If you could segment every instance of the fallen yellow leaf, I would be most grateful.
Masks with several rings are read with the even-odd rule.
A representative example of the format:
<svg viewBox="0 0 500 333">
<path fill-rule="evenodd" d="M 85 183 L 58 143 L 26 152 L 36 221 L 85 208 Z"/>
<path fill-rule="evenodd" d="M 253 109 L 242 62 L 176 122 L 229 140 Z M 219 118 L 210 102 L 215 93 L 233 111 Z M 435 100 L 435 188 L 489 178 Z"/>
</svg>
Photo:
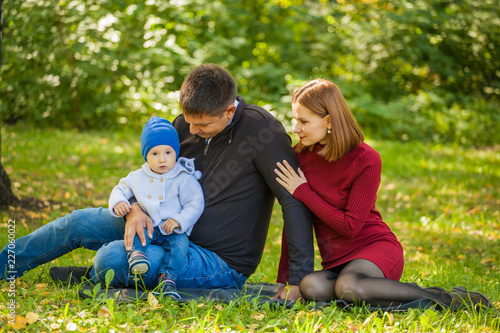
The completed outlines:
<svg viewBox="0 0 500 333">
<path fill-rule="evenodd" d="M 255 313 L 257 314 L 252 314 L 252 318 L 256 319 L 254 320 L 262 321 L 265 317 L 266 316 L 262 313 Z"/>
<path fill-rule="evenodd" d="M 351 322 L 351 323 L 348 324 L 348 327 L 353 333 L 358 331 L 358 330 L 355 325 Z"/>
<path fill-rule="evenodd" d="M 40 291 L 41 291 L 48 285 L 46 284 L 36 284 L 37 289 Z"/>
<path fill-rule="evenodd" d="M 369 324 L 370 322 L 373 318 L 376 313 L 373 313 L 373 314 L 366 318 L 362 325 L 362 327 L 366 328 Z"/>
<path fill-rule="evenodd" d="M 26 318 L 29 324 L 31 324 L 37 321 L 38 321 L 39 317 L 39 315 L 35 313 L 31 312 L 29 312 L 26 314 Z"/>
<path fill-rule="evenodd" d="M 12 327 L 15 329 L 20 329 L 26 327 L 28 323 L 28 320 L 25 318 L 21 316 L 16 316 L 14 324 Z"/>
<path fill-rule="evenodd" d="M 98 317 L 111 317 L 111 313 L 109 309 L 107 307 L 103 306 L 99 309 L 98 313 Z"/>
<path fill-rule="evenodd" d="M 158 299 L 151 293 L 149 293 L 148 296 L 148 304 L 149 304 L 152 309 L 153 307 L 153 309 L 157 307 L 159 303 Z"/>
</svg>

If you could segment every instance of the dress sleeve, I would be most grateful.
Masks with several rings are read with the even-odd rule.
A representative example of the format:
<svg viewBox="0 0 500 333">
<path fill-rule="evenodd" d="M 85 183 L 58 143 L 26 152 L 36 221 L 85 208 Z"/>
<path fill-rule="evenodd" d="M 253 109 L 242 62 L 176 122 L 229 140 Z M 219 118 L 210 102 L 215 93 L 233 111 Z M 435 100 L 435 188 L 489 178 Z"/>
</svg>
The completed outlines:
<svg viewBox="0 0 500 333">
<path fill-rule="evenodd" d="M 381 172 L 381 162 L 379 154 L 375 152 L 375 154 L 365 154 L 360 156 L 357 164 L 353 172 L 352 186 L 348 195 L 347 202 L 345 209 L 340 209 L 327 202 L 322 198 L 306 183 L 299 186 L 292 195 L 301 201 L 322 221 L 340 234 L 346 237 L 355 237 L 361 230 L 371 210 L 374 206 L 378 189 L 380 184 Z"/>
</svg>

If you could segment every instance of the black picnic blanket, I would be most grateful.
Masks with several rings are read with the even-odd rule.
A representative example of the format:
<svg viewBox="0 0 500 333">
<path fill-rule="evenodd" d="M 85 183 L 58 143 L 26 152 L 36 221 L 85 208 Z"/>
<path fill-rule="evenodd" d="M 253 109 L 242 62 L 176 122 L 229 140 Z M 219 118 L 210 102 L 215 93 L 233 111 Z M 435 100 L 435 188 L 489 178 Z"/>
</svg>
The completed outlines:
<svg viewBox="0 0 500 333">
<path fill-rule="evenodd" d="M 180 303 L 187 303 L 191 301 L 212 301 L 218 303 L 227 303 L 237 300 L 246 300 L 249 302 L 257 302 L 262 305 L 269 302 L 271 306 L 291 308 L 295 305 L 295 301 L 277 300 L 272 300 L 274 285 L 265 283 L 255 284 L 248 283 L 241 289 L 205 289 L 181 288 L 176 291 L 183 297 L 177 301 Z M 108 289 L 107 291 L 103 289 L 96 291 L 93 286 L 88 285 L 79 290 L 79 297 L 84 298 L 90 298 L 94 297 L 105 298 L 114 298 L 116 302 L 134 302 L 148 299 L 149 291 L 134 289 Z M 373 311 L 396 312 L 402 312 L 412 308 L 415 309 L 422 309 L 435 308 L 440 310 L 448 307 L 434 300 L 426 298 L 401 305 L 383 308 L 379 307 L 368 307 Z M 329 306 L 336 306 L 348 310 L 355 306 L 353 304 L 349 304 L 342 300 L 334 300 L 330 302 L 308 302 L 308 307 L 312 309 L 320 309 Z"/>
</svg>

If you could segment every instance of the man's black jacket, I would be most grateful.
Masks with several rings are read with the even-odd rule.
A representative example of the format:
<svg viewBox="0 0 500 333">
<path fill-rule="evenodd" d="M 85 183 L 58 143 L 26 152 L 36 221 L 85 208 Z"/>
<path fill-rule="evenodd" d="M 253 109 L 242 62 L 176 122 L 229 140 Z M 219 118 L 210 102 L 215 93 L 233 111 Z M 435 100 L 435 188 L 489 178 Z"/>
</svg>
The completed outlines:
<svg viewBox="0 0 500 333">
<path fill-rule="evenodd" d="M 278 161 L 287 160 L 295 169 L 300 165 L 291 146 L 291 141 L 282 124 L 266 110 L 257 106 L 246 104 L 244 100 L 238 96 L 238 105 L 231 124 L 212 139 L 207 149 L 205 139 L 189 133 L 189 125 L 181 114 L 173 123 L 179 134 L 181 144 L 180 155 L 189 158 L 195 158 L 196 169 L 202 172 L 201 184 L 205 197 L 205 210 L 190 235 L 191 241 L 217 254 L 232 268 L 242 274 L 249 276 L 254 273 L 262 257 L 272 212 L 275 196 L 282 207 L 284 224 L 288 242 L 290 258 L 289 264 L 290 284 L 298 285 L 301 279 L 307 274 L 313 271 L 313 245 L 311 213 L 304 205 L 295 199 L 277 182 L 274 170 Z M 279 258 L 275 258 L 277 267 Z"/>
</svg>

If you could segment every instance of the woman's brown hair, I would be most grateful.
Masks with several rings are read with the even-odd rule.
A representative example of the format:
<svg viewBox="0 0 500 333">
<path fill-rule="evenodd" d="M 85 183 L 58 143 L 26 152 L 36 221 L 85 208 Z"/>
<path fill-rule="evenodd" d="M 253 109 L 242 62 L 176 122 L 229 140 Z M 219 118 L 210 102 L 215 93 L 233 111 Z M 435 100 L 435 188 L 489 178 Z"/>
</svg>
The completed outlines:
<svg viewBox="0 0 500 333">
<path fill-rule="evenodd" d="M 364 136 L 346 102 L 339 88 L 332 82 L 322 79 L 316 79 L 309 82 L 297 89 L 292 98 L 292 103 L 298 103 L 310 110 L 314 113 L 322 117 L 330 116 L 331 122 L 331 133 L 327 134 L 327 142 L 319 154 L 325 157 L 325 159 L 331 162 L 339 159 L 353 150 L 364 140 Z M 301 152 L 305 147 L 300 141 L 296 148 L 296 152 Z M 312 151 L 315 145 L 311 145 L 310 150 Z"/>
</svg>

